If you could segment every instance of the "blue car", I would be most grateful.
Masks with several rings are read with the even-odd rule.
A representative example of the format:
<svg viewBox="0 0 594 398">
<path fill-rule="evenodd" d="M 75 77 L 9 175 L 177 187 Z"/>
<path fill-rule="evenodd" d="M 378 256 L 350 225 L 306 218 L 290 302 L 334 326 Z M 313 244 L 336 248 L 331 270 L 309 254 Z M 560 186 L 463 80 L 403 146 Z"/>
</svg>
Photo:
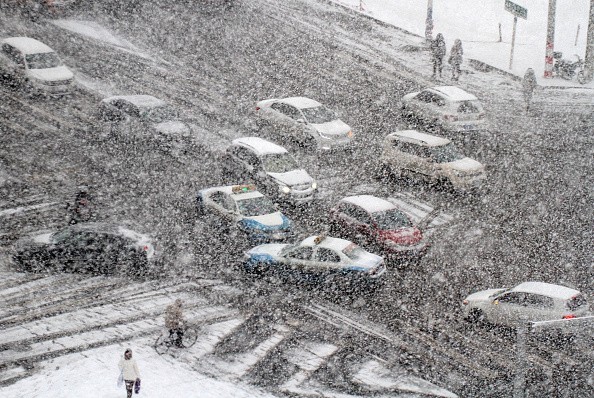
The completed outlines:
<svg viewBox="0 0 594 398">
<path fill-rule="evenodd" d="M 296 244 L 263 244 L 250 249 L 245 253 L 243 265 L 246 271 L 259 273 L 266 272 L 274 272 L 282 276 L 295 277 L 316 282 L 345 282 L 349 284 L 353 282 L 369 282 L 376 283 L 385 277 L 386 271 L 383 257 L 367 252 L 355 244 L 347 240 L 319 235 L 321 236 L 311 236 Z"/>
<path fill-rule="evenodd" d="M 218 225 L 244 233 L 249 241 L 253 244 L 282 241 L 293 236 L 293 224 L 286 216 L 279 211 L 269 198 L 258 191 L 254 185 L 236 185 L 232 186 L 215 187 L 202 190 L 197 194 L 197 208 L 199 215 L 210 215 L 215 217 Z"/>
</svg>

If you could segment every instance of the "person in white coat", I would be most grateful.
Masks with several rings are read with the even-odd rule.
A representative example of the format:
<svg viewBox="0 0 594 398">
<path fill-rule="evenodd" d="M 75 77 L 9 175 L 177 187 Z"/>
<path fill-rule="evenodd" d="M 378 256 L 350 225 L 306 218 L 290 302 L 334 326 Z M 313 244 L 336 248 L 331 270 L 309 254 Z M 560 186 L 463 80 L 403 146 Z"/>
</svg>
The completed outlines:
<svg viewBox="0 0 594 398">
<path fill-rule="evenodd" d="M 123 374 L 123 378 L 124 380 L 127 393 L 127 398 L 131 398 L 135 382 L 140 379 L 140 373 L 136 361 L 132 357 L 132 350 L 128 348 L 125 350 L 124 357 L 120 361 L 118 366 Z"/>
</svg>

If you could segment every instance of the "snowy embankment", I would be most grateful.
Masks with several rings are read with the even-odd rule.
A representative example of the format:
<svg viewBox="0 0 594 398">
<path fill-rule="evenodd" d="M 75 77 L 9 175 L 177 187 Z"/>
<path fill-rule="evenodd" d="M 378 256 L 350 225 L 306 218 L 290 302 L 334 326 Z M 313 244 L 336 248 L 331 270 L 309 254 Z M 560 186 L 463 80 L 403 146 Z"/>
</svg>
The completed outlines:
<svg viewBox="0 0 594 398">
<path fill-rule="evenodd" d="M 525 0 L 514 0 L 515 3 L 527 8 L 529 17 L 525 20 L 518 17 L 515 46 L 512 68 L 509 68 L 513 23 L 513 15 L 504 10 L 504 1 L 447 0 L 433 2 L 433 34 L 443 33 L 448 49 L 453 45 L 454 39 L 462 39 L 465 59 L 474 59 L 518 76 L 523 76 L 527 68 L 534 68 L 540 85 L 569 86 L 579 86 L 578 82 L 559 79 L 546 80 L 542 77 L 544 73 L 548 5 L 548 1 L 532 2 Z M 425 21 L 427 14 L 427 1 L 414 2 L 399 0 L 331 0 L 381 21 L 408 31 L 421 37 L 425 37 Z M 555 40 L 555 51 L 561 51 L 564 58 L 571 58 L 575 53 L 583 59 L 585 54 L 589 7 L 589 0 L 567 0 L 557 6 Z M 594 81 L 585 86 L 594 88 Z M 498 33 L 501 26 L 501 41 Z"/>
</svg>

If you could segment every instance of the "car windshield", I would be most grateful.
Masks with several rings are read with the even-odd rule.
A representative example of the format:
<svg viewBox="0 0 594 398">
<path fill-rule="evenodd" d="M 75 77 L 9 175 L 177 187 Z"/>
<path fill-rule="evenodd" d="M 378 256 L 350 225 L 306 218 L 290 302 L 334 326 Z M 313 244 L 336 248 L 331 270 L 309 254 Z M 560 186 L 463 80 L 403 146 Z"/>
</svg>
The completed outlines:
<svg viewBox="0 0 594 398">
<path fill-rule="evenodd" d="M 465 157 L 455 146 L 452 142 L 445 145 L 434 147 L 429 147 L 430 153 L 431 151 L 431 156 L 436 163 L 446 163 L 451 162 L 462 159 Z"/>
<path fill-rule="evenodd" d="M 397 209 L 391 209 L 389 210 L 373 213 L 373 217 L 379 228 L 383 230 L 391 230 L 406 227 L 411 227 L 412 223 L 408 217 Z"/>
<path fill-rule="evenodd" d="M 316 124 L 320 124 L 329 122 L 339 119 L 334 112 L 323 106 L 319 106 L 317 107 L 307 108 L 301 109 L 306 119 L 309 123 Z"/>
<path fill-rule="evenodd" d="M 353 260 L 355 260 L 364 256 L 366 252 L 354 243 L 352 243 L 345 248 L 344 248 L 342 252 L 349 258 Z"/>
<path fill-rule="evenodd" d="M 263 158 L 263 166 L 266 171 L 272 173 L 285 173 L 294 170 L 299 169 L 298 165 L 292 156 L 287 153 L 283 153 L 279 154 L 269 154 Z"/>
<path fill-rule="evenodd" d="M 48 53 L 26 54 L 26 61 L 29 69 L 41 69 L 54 68 L 62 65 L 61 61 L 57 54 L 53 52 L 48 52 Z"/>
<path fill-rule="evenodd" d="M 57 243 L 59 243 L 65 240 L 71 236 L 72 232 L 68 229 L 64 230 L 62 230 L 54 233 L 52 236 L 53 241 Z"/>
<path fill-rule="evenodd" d="M 237 200 L 238 209 L 241 214 L 247 217 L 251 217 L 269 214 L 277 212 L 277 210 L 271 200 L 266 197 L 262 196 L 260 197 L 249 198 L 241 200 Z"/>
<path fill-rule="evenodd" d="M 153 123 L 161 123 L 169 121 L 174 121 L 178 119 L 178 115 L 176 110 L 172 107 L 168 105 L 163 105 L 165 106 L 161 106 L 154 108 L 150 109 L 143 113 L 142 117 L 147 120 Z"/>
</svg>

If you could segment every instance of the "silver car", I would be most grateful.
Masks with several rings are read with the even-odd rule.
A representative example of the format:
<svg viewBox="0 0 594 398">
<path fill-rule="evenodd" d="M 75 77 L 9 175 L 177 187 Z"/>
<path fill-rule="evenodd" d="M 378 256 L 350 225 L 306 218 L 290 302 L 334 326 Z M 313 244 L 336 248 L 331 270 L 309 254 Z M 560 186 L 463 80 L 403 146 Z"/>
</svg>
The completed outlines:
<svg viewBox="0 0 594 398">
<path fill-rule="evenodd" d="M 408 94 L 403 97 L 401 101 L 401 110 L 403 115 L 413 119 L 417 122 L 425 124 L 433 128 L 456 132 L 470 132 L 484 129 L 485 112 L 481 103 L 475 96 L 455 86 L 436 86 L 438 87 L 427 88 L 421 91 Z"/>
<path fill-rule="evenodd" d="M 504 288 L 483 290 L 470 295 L 463 300 L 462 307 L 464 317 L 472 321 L 485 321 L 511 327 L 516 327 L 521 320 L 530 321 L 545 321 L 567 319 L 587 315 L 589 311 L 589 307 L 585 297 L 579 291 L 563 286 L 540 282 L 525 282 L 513 288 L 509 289 Z"/>
<path fill-rule="evenodd" d="M 276 133 L 281 134 L 281 139 L 285 141 L 298 141 L 302 146 L 324 150 L 348 147 L 352 144 L 353 136 L 352 130 L 347 124 L 340 120 L 334 112 L 316 101 L 305 97 L 292 97 L 281 99 L 270 99 L 261 101 L 256 104 L 256 114 L 260 124 L 264 121 L 271 124 Z"/>
</svg>

